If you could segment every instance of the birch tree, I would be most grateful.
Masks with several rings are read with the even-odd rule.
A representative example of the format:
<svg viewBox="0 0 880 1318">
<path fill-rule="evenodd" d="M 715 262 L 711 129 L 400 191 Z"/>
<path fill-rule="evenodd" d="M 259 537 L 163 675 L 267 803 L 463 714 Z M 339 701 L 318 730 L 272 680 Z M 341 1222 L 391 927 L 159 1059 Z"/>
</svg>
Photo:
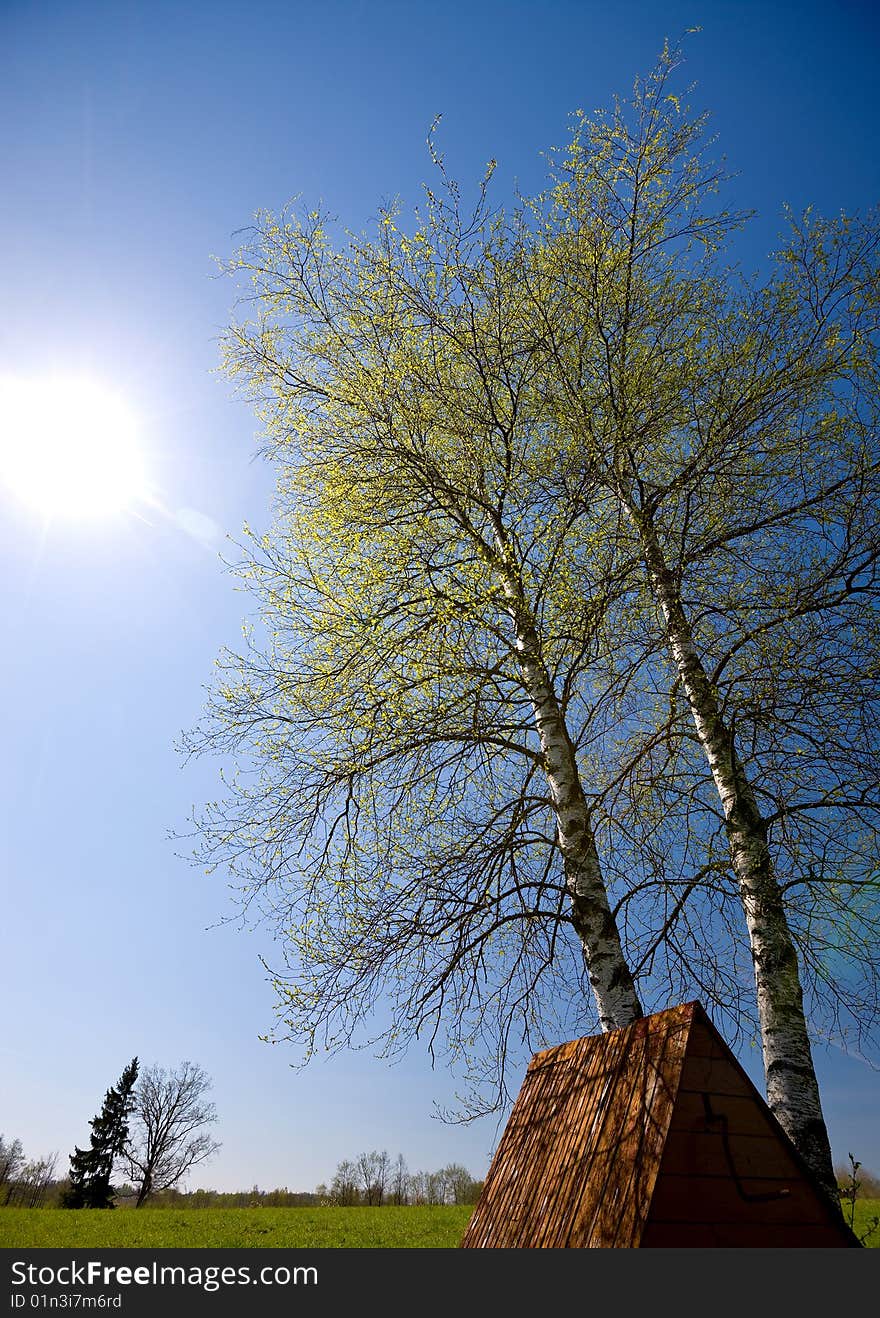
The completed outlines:
<svg viewBox="0 0 880 1318">
<path fill-rule="evenodd" d="M 724 175 L 704 155 L 704 127 L 668 88 L 677 55 L 667 50 L 631 105 L 577 125 L 546 192 L 508 218 L 487 204 L 490 169 L 472 214 L 431 146 L 441 184 L 409 225 L 395 208 L 381 213 L 376 237 L 337 236 L 329 216 L 299 208 L 260 217 L 231 268 L 249 289 L 225 343 L 225 367 L 257 407 L 278 486 L 274 527 L 247 540 L 238 570 L 261 606 L 243 653 L 222 655 L 206 716 L 184 747 L 227 755 L 239 766 L 198 822 L 202 858 L 236 874 L 244 902 L 270 918 L 281 946 L 276 1037 L 299 1041 L 304 1055 L 368 1041 L 391 1053 L 421 1033 L 503 1098 L 508 1047 L 590 1029 L 589 993 L 602 1029 L 636 1020 L 645 993 L 659 1006 L 693 993 L 760 1028 L 771 1107 L 831 1194 L 835 1193 L 802 992 L 870 1029 L 875 993 L 876 876 L 868 860 L 876 817 L 875 453 L 876 228 L 854 220 L 796 222 L 770 282 L 754 288 L 718 263 L 718 248 L 747 218 L 710 205 Z M 865 981 L 847 987 L 828 962 L 854 951 Z"/>
<path fill-rule="evenodd" d="M 556 440 L 532 420 L 536 351 L 517 302 L 517 242 L 490 216 L 483 191 L 473 214 L 463 213 L 453 184 L 443 195 L 428 194 L 426 212 L 408 239 L 391 211 L 383 216 L 377 236 L 333 250 L 325 221 L 316 212 L 262 218 L 234 265 L 253 281 L 252 319 L 238 322 L 226 338 L 226 367 L 258 407 L 278 477 L 277 522 L 268 534 L 252 537 L 239 570 L 262 604 L 248 653 L 223 656 L 207 717 L 185 742 L 189 750 L 231 752 L 246 768 L 199 824 L 206 861 L 231 865 L 246 892 L 283 930 L 284 971 L 277 976 L 283 1036 L 302 1040 L 304 1052 L 349 1045 L 377 1002 L 391 1003 L 392 1023 L 379 1036 L 390 1051 L 422 1031 L 454 1059 L 500 1077 L 511 1038 L 529 1047 L 563 1017 L 594 1029 L 589 993 L 602 1029 L 626 1025 L 642 1013 L 603 880 L 580 757 L 598 733 L 584 717 L 582 677 L 602 639 L 607 602 L 622 588 L 612 549 L 587 557 L 569 535 L 575 509 L 559 484 Z"/>
<path fill-rule="evenodd" d="M 876 602 L 879 543 L 876 433 L 877 227 L 873 218 L 794 219 L 769 281 L 755 288 L 719 266 L 715 250 L 744 217 L 709 208 L 722 174 L 705 160 L 704 119 L 691 117 L 668 87 L 677 56 L 667 49 L 652 77 L 636 86 L 634 101 L 592 121 L 580 118 L 556 174 L 554 190 L 534 206 L 543 223 L 530 279 L 534 309 L 550 346 L 545 373 L 549 415 L 571 443 L 566 459 L 573 483 L 599 484 L 622 512 L 620 551 L 642 558 L 645 588 L 633 598 L 633 609 L 658 622 L 674 675 L 673 698 L 685 700 L 717 796 L 751 946 L 769 1105 L 832 1196 L 836 1186 L 811 1052 L 795 938 L 789 920 L 793 887 L 834 895 L 838 927 L 858 928 L 863 953 L 876 927 L 876 873 L 868 849 L 876 818 Z M 597 501 L 593 492 L 583 511 L 589 521 Z M 817 941 L 827 934 L 827 920 L 813 930 Z M 799 673 L 799 646 L 811 665 Z"/>
</svg>

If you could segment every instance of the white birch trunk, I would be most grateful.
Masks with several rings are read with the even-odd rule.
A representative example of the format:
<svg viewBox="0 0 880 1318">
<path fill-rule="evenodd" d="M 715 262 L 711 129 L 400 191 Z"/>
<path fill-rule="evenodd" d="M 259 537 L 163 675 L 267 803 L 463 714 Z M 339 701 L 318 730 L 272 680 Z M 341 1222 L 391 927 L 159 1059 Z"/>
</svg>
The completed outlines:
<svg viewBox="0 0 880 1318">
<path fill-rule="evenodd" d="M 638 529 L 649 580 L 664 617 L 669 647 L 690 705 L 700 744 L 705 752 L 724 812 L 733 868 L 737 878 L 749 936 L 754 967 L 768 1101 L 771 1110 L 831 1198 L 838 1204 L 838 1194 L 805 1018 L 798 962 L 768 846 L 767 830 L 753 790 L 736 753 L 733 735 L 722 720 L 716 695 L 700 659 L 673 575 L 668 568 L 651 518 L 627 502 L 628 509 Z"/>
<path fill-rule="evenodd" d="M 558 841 L 563 860 L 565 883 L 571 899 L 573 923 L 581 944 L 603 1031 L 624 1027 L 642 1016 L 642 1010 L 622 948 L 619 933 L 609 904 L 573 746 L 551 678 L 543 660 L 540 643 L 532 616 L 515 575 L 505 564 L 499 569 L 507 607 L 515 629 L 516 645 L 523 682 L 533 709 L 556 819 Z"/>
</svg>

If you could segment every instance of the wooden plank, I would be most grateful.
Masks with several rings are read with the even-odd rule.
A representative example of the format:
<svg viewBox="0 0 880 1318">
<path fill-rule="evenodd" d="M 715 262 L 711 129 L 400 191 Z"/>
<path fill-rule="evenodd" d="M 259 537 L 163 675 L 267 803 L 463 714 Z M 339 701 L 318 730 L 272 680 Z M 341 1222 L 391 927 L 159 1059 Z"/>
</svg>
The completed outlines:
<svg viewBox="0 0 880 1318">
<path fill-rule="evenodd" d="M 570 1051 L 565 1045 L 565 1052 L 551 1065 L 530 1067 L 522 1090 L 492 1164 L 492 1186 L 487 1183 L 480 1225 L 492 1236 L 491 1243 L 499 1247 L 518 1247 L 533 1228 L 534 1221 L 546 1208 L 545 1199 L 555 1160 L 553 1147 L 556 1130 L 565 1119 L 560 1110 L 570 1069 L 565 1063 Z M 480 1238 L 473 1243 L 486 1244 L 485 1239 Z M 549 1175 L 542 1179 L 542 1170 Z"/>
<path fill-rule="evenodd" d="M 625 1029 L 572 1041 L 534 1055 L 487 1176 L 483 1191 L 462 1241 L 462 1247 L 542 1248 L 603 1247 L 636 1241 L 644 1225 L 687 1043 L 693 1012 L 689 1005 L 644 1019 Z"/>
<path fill-rule="evenodd" d="M 500 1203 L 506 1191 L 501 1173 L 504 1146 L 517 1136 L 523 1110 L 529 1099 L 529 1070 L 514 1105 L 507 1125 L 497 1148 L 484 1182 L 484 1187 L 461 1241 L 461 1247 L 484 1247 L 488 1242 L 494 1216 L 500 1211 Z"/>
<path fill-rule="evenodd" d="M 807 1225 L 761 1224 L 756 1225 L 689 1223 L 666 1224 L 649 1222 L 644 1231 L 641 1243 L 642 1248 L 706 1247 L 711 1248 L 829 1248 L 846 1247 L 852 1243 L 828 1226 Z"/>
<path fill-rule="evenodd" d="M 559 1192 L 559 1184 L 565 1173 L 567 1142 L 577 1136 L 571 1126 L 578 1121 L 578 1115 L 589 1098 L 589 1088 L 579 1076 L 572 1056 L 568 1053 L 553 1073 L 546 1076 L 547 1100 L 548 1107 L 540 1147 L 534 1154 L 513 1149 L 510 1159 L 528 1160 L 527 1175 L 519 1193 L 525 1197 L 519 1206 L 519 1230 L 512 1238 L 514 1247 L 535 1247 L 542 1231 L 551 1230 L 554 1219 L 554 1204 Z"/>
<path fill-rule="evenodd" d="M 575 1242 L 589 1238 L 593 1222 L 607 1190 L 609 1177 L 612 1173 L 613 1149 L 609 1131 L 613 1129 L 616 1094 L 620 1068 L 632 1041 L 632 1028 L 609 1033 L 602 1038 L 602 1049 L 593 1051 L 591 1071 L 584 1076 L 587 1088 L 587 1099 L 581 1112 L 573 1112 L 569 1132 L 565 1140 L 554 1200 L 554 1211 L 547 1228 L 537 1234 L 537 1242 L 541 1247 L 572 1248 Z M 573 1057 L 572 1064 L 577 1065 L 579 1058 Z"/>
<path fill-rule="evenodd" d="M 774 1136 L 733 1134 L 729 1136 L 730 1161 L 725 1151 L 720 1132 L 695 1132 L 672 1129 L 669 1133 L 665 1145 L 661 1166 L 661 1174 L 731 1175 L 730 1159 L 736 1172 L 739 1176 L 759 1176 L 767 1178 L 797 1178 L 800 1174 L 798 1166 L 787 1147 Z"/>
<path fill-rule="evenodd" d="M 497 1152 L 493 1167 L 495 1179 L 488 1205 L 488 1225 L 501 1247 L 515 1247 L 522 1232 L 528 1231 L 530 1214 L 534 1214 L 540 1207 L 535 1198 L 537 1170 L 548 1164 L 548 1147 L 555 1115 L 556 1081 L 560 1068 L 546 1068 L 528 1074 L 513 1117 Z"/>
<path fill-rule="evenodd" d="M 719 1059 L 726 1058 L 729 1054 L 728 1048 L 697 1004 L 694 1004 L 694 1021 L 689 1040 L 688 1055 L 692 1057 L 703 1057 Z"/>
<path fill-rule="evenodd" d="M 526 1093 L 527 1102 L 514 1133 L 517 1137 L 504 1152 L 500 1173 L 504 1180 L 504 1191 L 499 1204 L 502 1242 L 515 1248 L 534 1230 L 534 1223 L 546 1209 L 546 1197 L 554 1163 L 554 1145 L 568 1066 L 561 1059 L 554 1067 L 537 1070 L 529 1076 L 529 1087 Z"/>
<path fill-rule="evenodd" d="M 684 1066 L 679 1089 L 686 1091 L 705 1091 L 711 1094 L 727 1094 L 750 1098 L 754 1097 L 756 1093 L 755 1088 L 748 1078 L 731 1065 L 726 1058 L 712 1058 L 704 1056 L 692 1056 L 689 1050 Z"/>
<path fill-rule="evenodd" d="M 615 1062 L 615 1051 L 602 1036 L 575 1041 L 537 1055 L 530 1066 L 487 1177 L 483 1192 L 462 1241 L 462 1247 L 535 1247 L 539 1242 L 552 1246 L 560 1228 L 558 1204 L 570 1202 L 570 1194 L 562 1193 L 566 1182 L 582 1173 L 585 1135 L 596 1121 L 604 1090 L 609 1088 Z"/>
<path fill-rule="evenodd" d="M 546 1218 L 554 1192 L 554 1183 L 559 1173 L 559 1144 L 571 1115 L 572 1106 L 576 1107 L 582 1096 L 576 1084 L 577 1077 L 571 1066 L 570 1049 L 561 1050 L 555 1067 L 538 1069 L 532 1079 L 533 1086 L 540 1086 L 542 1105 L 537 1139 L 512 1147 L 507 1154 L 507 1166 L 517 1178 L 511 1216 L 510 1230 L 507 1236 L 511 1248 L 527 1245 L 542 1221 Z M 528 1120 L 538 1124 L 529 1111 Z"/>
<path fill-rule="evenodd" d="M 814 1188 L 801 1179 L 743 1178 L 736 1180 L 731 1176 L 699 1177 L 664 1173 L 659 1178 L 654 1192 L 650 1214 L 650 1222 L 700 1221 L 711 1224 L 734 1223 L 775 1223 L 828 1225 L 828 1215 Z M 782 1195 L 766 1199 L 749 1196 Z"/>
<path fill-rule="evenodd" d="M 777 1131 L 768 1110 L 753 1098 L 730 1095 L 710 1095 L 711 1110 L 715 1117 L 726 1116 L 728 1134 L 762 1137 L 777 1137 Z M 717 1133 L 719 1126 L 708 1119 L 702 1093 L 689 1091 L 679 1091 L 673 1114 L 671 1129 L 676 1132 L 700 1132 Z"/>
<path fill-rule="evenodd" d="M 637 1026 L 616 1032 L 613 1058 L 604 1087 L 601 1121 L 594 1124 L 590 1140 L 591 1158 L 588 1176 L 581 1181 L 576 1211 L 568 1216 L 568 1229 L 561 1243 L 568 1247 L 601 1247 L 604 1243 L 602 1213 L 604 1207 L 617 1201 L 620 1190 L 616 1169 L 622 1120 L 621 1103 L 621 1086 L 627 1083 L 625 1078 L 643 1049 Z"/>
<path fill-rule="evenodd" d="M 686 1049 L 691 1020 L 690 1014 L 669 1012 L 661 1019 L 647 1018 L 638 1034 L 640 1047 L 627 1074 L 621 1074 L 620 1087 L 628 1102 L 622 1108 L 622 1133 L 616 1153 L 618 1164 L 616 1179 L 619 1187 L 619 1203 L 609 1197 L 603 1201 L 598 1220 L 600 1238 L 590 1241 L 594 1246 L 628 1248 L 637 1244 L 648 1215 Z"/>
</svg>

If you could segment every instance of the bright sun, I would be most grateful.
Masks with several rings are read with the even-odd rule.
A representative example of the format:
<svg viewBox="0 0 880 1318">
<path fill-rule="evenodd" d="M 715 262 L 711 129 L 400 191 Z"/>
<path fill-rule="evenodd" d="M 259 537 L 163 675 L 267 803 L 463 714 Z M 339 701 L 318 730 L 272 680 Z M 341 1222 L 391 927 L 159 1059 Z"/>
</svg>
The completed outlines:
<svg viewBox="0 0 880 1318">
<path fill-rule="evenodd" d="M 146 475 L 137 444 L 134 419 L 123 401 L 105 386 L 84 378 L 25 379 L 0 377 L 0 479 L 20 497 L 47 515 L 95 516 L 119 511 L 146 494 Z"/>
</svg>

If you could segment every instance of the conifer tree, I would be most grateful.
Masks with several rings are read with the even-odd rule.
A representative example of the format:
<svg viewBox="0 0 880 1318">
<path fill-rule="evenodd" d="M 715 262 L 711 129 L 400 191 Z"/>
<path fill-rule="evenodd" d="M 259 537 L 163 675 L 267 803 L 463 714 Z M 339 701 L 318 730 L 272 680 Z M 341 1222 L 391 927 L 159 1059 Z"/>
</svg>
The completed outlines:
<svg viewBox="0 0 880 1318">
<path fill-rule="evenodd" d="M 123 1152 L 128 1138 L 128 1119 L 134 1104 L 133 1092 L 138 1073 L 138 1058 L 134 1057 L 115 1086 L 106 1092 L 101 1112 L 90 1121 L 92 1132 L 89 1149 L 80 1149 L 77 1145 L 70 1159 L 70 1187 L 62 1199 L 62 1206 L 72 1208 L 113 1208 L 110 1180 L 115 1158 Z"/>
</svg>

